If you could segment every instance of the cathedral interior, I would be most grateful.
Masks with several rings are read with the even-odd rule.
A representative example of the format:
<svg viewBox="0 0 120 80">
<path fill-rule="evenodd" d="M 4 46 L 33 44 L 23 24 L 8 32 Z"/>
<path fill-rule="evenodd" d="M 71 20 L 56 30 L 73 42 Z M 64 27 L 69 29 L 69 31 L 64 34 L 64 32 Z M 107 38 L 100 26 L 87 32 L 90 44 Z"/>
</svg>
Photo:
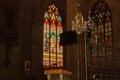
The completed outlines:
<svg viewBox="0 0 120 80">
<path fill-rule="evenodd" d="M 120 80 L 120 35 L 117 35 L 120 31 L 120 0 L 0 0 L 0 80 Z M 60 75 L 60 79 L 56 76 L 53 75 Z"/>
</svg>

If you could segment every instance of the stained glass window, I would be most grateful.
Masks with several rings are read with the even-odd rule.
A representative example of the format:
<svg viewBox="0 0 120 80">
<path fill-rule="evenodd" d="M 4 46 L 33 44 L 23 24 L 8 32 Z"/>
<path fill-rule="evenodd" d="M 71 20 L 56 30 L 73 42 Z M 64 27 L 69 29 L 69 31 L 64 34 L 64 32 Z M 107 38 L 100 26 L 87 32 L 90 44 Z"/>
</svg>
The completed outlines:
<svg viewBox="0 0 120 80">
<path fill-rule="evenodd" d="M 63 31 L 62 20 L 60 15 L 59 14 L 58 8 L 54 5 L 56 4 L 52 4 L 47 8 L 49 9 L 45 12 L 44 16 L 44 20 L 43 33 L 43 67 L 62 67 L 63 63 L 63 46 L 60 45 L 60 33 L 64 32 Z"/>
<path fill-rule="evenodd" d="M 93 20 L 94 20 L 95 24 L 91 31 L 91 35 L 92 33 L 91 38 L 93 39 L 94 43 L 90 44 L 92 45 L 92 56 L 96 56 L 97 58 L 97 60 L 92 60 L 96 62 L 93 62 L 93 64 L 99 64 L 95 66 L 102 66 L 102 67 L 110 65 L 108 56 L 112 56 L 112 23 L 111 14 L 108 6 L 104 0 L 98 0 L 93 7 L 91 11 L 91 15 Z"/>
</svg>

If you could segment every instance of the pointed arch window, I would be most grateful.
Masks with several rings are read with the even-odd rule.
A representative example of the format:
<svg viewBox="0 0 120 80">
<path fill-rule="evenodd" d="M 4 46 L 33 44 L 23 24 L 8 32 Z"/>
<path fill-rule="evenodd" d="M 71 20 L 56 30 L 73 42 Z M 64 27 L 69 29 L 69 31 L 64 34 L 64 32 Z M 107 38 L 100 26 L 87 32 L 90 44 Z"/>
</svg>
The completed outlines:
<svg viewBox="0 0 120 80">
<path fill-rule="evenodd" d="M 113 40 L 112 37 L 112 21 L 111 14 L 110 10 L 108 6 L 104 0 L 98 0 L 93 7 L 91 11 L 91 15 L 93 20 L 94 20 L 95 24 L 91 31 L 91 38 L 93 39 L 94 43 L 93 45 L 92 43 L 92 57 L 95 56 L 96 56 L 93 61 L 93 64 L 97 64 L 94 66 L 99 66 L 103 67 L 113 64 L 111 63 L 110 63 L 112 59 L 113 54 L 111 53 L 113 53 L 112 44 L 113 44 L 112 41 Z"/>
<path fill-rule="evenodd" d="M 62 67 L 63 63 L 63 46 L 60 45 L 60 33 L 61 33 L 63 32 L 62 19 L 60 15 L 59 16 L 59 11 L 57 7 L 56 8 L 55 4 L 52 4 L 48 6 L 48 10 L 47 10 L 44 15 L 44 19 L 43 34 L 43 67 Z"/>
</svg>

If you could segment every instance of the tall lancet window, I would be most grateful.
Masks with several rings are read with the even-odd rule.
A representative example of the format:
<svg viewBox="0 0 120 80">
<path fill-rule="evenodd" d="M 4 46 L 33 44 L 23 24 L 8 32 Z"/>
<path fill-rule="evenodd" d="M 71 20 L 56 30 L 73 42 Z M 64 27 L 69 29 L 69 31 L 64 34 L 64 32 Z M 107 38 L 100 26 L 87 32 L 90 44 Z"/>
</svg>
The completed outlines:
<svg viewBox="0 0 120 80">
<path fill-rule="evenodd" d="M 54 5 L 56 4 L 52 4 L 48 6 L 48 10 L 47 10 L 44 15 L 44 19 L 43 34 L 43 67 L 62 67 L 63 65 L 63 48 L 60 44 L 60 33 L 64 32 L 63 31 L 62 20 L 60 15 L 59 14 L 59 9 Z"/>
<path fill-rule="evenodd" d="M 91 15 L 93 20 L 94 20 L 95 24 L 91 31 L 91 38 L 93 39 L 94 43 L 93 42 L 91 46 L 92 48 L 92 57 L 94 56 L 96 58 L 91 58 L 93 59 L 93 64 L 97 64 L 94 66 L 107 67 L 109 66 L 109 68 L 112 64 L 112 60 L 113 60 L 112 56 L 113 56 L 112 39 L 113 41 L 112 36 L 112 23 L 111 14 L 110 10 L 108 6 L 104 0 L 98 0 L 93 7 L 91 11 Z"/>
</svg>

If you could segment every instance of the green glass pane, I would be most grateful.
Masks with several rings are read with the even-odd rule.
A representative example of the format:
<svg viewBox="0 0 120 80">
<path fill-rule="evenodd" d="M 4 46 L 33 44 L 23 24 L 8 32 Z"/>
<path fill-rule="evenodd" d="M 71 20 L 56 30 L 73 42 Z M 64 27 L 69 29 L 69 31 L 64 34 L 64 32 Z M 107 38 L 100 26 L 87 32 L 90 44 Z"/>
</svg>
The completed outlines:
<svg viewBox="0 0 120 80">
<path fill-rule="evenodd" d="M 111 36 L 111 32 L 108 32 L 108 36 L 110 37 Z"/>
<path fill-rule="evenodd" d="M 48 18 L 49 20 L 48 12 L 45 12 L 44 17 L 44 18 Z"/>
<path fill-rule="evenodd" d="M 109 10 L 106 12 L 106 16 L 110 16 L 110 11 Z"/>
<path fill-rule="evenodd" d="M 61 16 L 58 16 L 57 22 L 58 21 L 62 22 Z"/>
<path fill-rule="evenodd" d="M 102 18 L 103 17 L 101 11 L 98 16 L 98 18 Z"/>
</svg>

